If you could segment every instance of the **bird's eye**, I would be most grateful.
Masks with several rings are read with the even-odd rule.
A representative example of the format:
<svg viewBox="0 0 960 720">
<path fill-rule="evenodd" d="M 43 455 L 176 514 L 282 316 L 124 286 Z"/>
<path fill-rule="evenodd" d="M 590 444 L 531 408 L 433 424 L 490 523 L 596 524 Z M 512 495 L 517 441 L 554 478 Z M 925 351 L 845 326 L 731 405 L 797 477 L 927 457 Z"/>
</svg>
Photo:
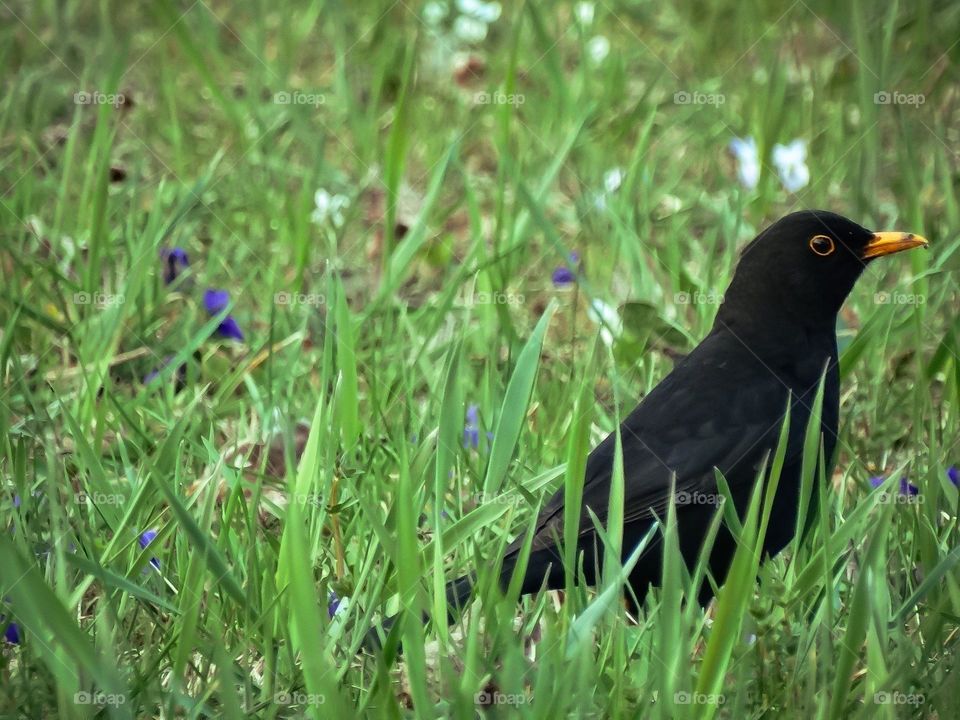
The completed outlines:
<svg viewBox="0 0 960 720">
<path fill-rule="evenodd" d="M 827 256 L 833 253 L 835 249 L 834 241 L 830 237 L 823 235 L 817 235 L 810 239 L 809 244 L 810 249 L 816 254 L 820 256 Z"/>
</svg>

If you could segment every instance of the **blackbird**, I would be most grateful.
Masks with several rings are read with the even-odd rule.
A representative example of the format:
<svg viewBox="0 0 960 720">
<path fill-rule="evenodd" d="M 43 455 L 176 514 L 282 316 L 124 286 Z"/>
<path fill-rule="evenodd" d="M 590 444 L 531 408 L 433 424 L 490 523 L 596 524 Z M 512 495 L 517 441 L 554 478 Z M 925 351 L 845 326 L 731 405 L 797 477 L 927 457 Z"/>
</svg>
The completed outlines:
<svg viewBox="0 0 960 720">
<path fill-rule="evenodd" d="M 744 248 L 709 334 L 640 403 L 620 424 L 624 473 L 623 561 L 630 555 L 658 518 L 665 518 L 673 479 L 680 551 L 688 567 L 694 567 L 720 496 L 714 469 L 724 475 L 738 512 L 742 516 L 763 461 L 776 449 L 789 397 L 790 405 L 788 444 L 763 548 L 765 556 L 776 556 L 796 533 L 804 434 L 821 378 L 825 374 L 821 420 L 823 455 L 830 463 L 837 441 L 840 391 L 836 323 L 840 307 L 869 262 L 881 256 L 929 244 L 919 235 L 896 232 L 872 232 L 844 217 L 827 211 L 803 211 L 790 214 L 768 227 Z M 611 433 L 588 455 L 579 524 L 578 552 L 585 581 L 594 585 L 602 572 L 603 548 L 588 509 L 606 526 L 616 435 Z M 565 571 L 558 539 L 563 538 L 564 494 L 563 488 L 549 500 L 536 520 L 532 547 L 521 587 L 521 595 L 565 587 Z M 662 554 L 658 540 L 644 552 L 628 578 L 633 597 L 641 603 L 649 587 L 660 583 Z M 709 569 L 719 587 L 723 581 L 737 545 L 729 530 L 721 529 L 709 556 Z M 505 550 L 499 578 L 503 589 L 510 583 L 525 538 L 523 533 Z M 447 584 L 447 601 L 452 608 L 462 607 L 470 596 L 474 580 L 469 574 Z M 703 605 L 712 597 L 712 588 L 706 581 L 698 591 Z"/>
</svg>

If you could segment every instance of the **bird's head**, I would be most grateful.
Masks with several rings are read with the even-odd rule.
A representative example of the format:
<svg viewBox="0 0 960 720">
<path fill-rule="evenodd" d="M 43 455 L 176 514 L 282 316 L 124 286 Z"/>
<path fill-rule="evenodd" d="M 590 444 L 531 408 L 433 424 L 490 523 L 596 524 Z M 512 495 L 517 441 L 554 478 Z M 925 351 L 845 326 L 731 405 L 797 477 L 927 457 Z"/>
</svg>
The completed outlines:
<svg viewBox="0 0 960 720">
<path fill-rule="evenodd" d="M 732 320 L 753 316 L 766 316 L 771 312 L 785 320 L 815 326 L 829 324 L 832 328 L 842 304 L 866 266 L 876 258 L 916 247 L 929 245 L 926 239 L 916 234 L 901 232 L 873 232 L 842 216 L 826 211 L 807 210 L 789 214 L 767 228 L 743 249 L 719 317 L 727 316 Z"/>
</svg>

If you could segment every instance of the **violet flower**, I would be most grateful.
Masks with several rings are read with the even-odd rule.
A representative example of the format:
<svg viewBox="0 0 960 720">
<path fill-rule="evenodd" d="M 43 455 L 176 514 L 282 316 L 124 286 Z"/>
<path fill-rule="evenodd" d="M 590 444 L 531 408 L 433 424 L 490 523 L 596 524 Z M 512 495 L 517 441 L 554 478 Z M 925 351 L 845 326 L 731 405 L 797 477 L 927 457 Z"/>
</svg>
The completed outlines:
<svg viewBox="0 0 960 720">
<path fill-rule="evenodd" d="M 557 287 L 563 287 L 574 283 L 577 279 L 576 267 L 578 267 L 580 258 L 576 251 L 571 251 L 568 256 L 568 264 L 559 266 L 552 272 L 552 282 Z"/>
<path fill-rule="evenodd" d="M 158 534 L 156 530 L 152 529 L 148 529 L 141 534 L 138 540 L 141 549 L 144 549 L 154 541 Z M 154 557 L 150 559 L 150 564 L 159 570 L 160 566 L 159 560 Z"/>
<path fill-rule="evenodd" d="M 229 291 L 220 289 L 208 289 L 203 293 L 203 305 L 210 316 L 216 316 L 229 306 L 230 300 Z M 243 341 L 244 336 L 237 322 L 231 315 L 226 315 L 217 328 L 218 334 L 225 338 Z"/>
<path fill-rule="evenodd" d="M 19 626 L 16 622 L 11 621 L 7 626 L 4 632 L 4 637 L 7 643 L 18 645 L 21 643 L 22 637 Z M 5 620 L 4 616 L 0 616 L 0 624 Z"/>
<path fill-rule="evenodd" d="M 463 435 L 463 444 L 464 448 L 478 449 L 479 445 L 478 407 L 475 403 L 467 406 L 466 415 L 466 420 Z"/>
<path fill-rule="evenodd" d="M 164 283 L 168 285 L 178 278 L 180 273 L 189 266 L 188 256 L 185 250 L 179 247 L 165 248 L 160 251 L 160 256 L 164 263 Z"/>
</svg>

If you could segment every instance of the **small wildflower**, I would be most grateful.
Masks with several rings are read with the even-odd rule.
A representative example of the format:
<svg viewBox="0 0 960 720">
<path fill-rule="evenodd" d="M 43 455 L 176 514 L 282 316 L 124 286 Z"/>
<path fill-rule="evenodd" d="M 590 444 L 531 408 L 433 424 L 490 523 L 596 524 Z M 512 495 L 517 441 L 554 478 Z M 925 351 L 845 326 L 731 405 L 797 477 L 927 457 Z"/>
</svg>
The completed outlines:
<svg viewBox="0 0 960 720">
<path fill-rule="evenodd" d="M 805 163 L 806 157 L 806 143 L 800 138 L 787 145 L 776 144 L 773 149 L 772 161 L 777 170 L 784 189 L 790 192 L 797 192 L 808 184 L 810 177 L 809 170 Z"/>
<path fill-rule="evenodd" d="M 910 483 L 907 477 L 901 477 L 899 484 L 899 490 L 902 495 L 916 496 L 919 492 L 919 488 Z"/>
<path fill-rule="evenodd" d="M 206 310 L 209 315 L 214 316 L 222 312 L 229 304 L 230 297 L 228 290 L 209 289 L 204 292 L 203 303 Z M 231 315 L 227 315 L 217 327 L 218 334 L 226 338 L 240 341 L 244 341 L 244 336 L 237 323 Z"/>
<path fill-rule="evenodd" d="M 595 12 L 595 7 L 594 3 L 588 2 L 577 2 L 574 7 L 574 12 L 575 16 L 581 25 L 588 26 L 593 23 Z"/>
<path fill-rule="evenodd" d="M 332 590 L 330 590 L 328 598 L 328 617 L 332 619 L 340 610 L 342 599 Z"/>
<path fill-rule="evenodd" d="M 598 298 L 592 300 L 587 309 L 587 315 L 593 322 L 600 326 L 600 336 L 605 345 L 611 346 L 622 331 L 622 321 L 616 309 Z"/>
<path fill-rule="evenodd" d="M 160 374 L 174 359 L 175 355 L 169 355 L 165 357 L 160 366 L 152 370 L 143 377 L 143 384 L 147 385 L 157 380 Z M 186 364 L 181 364 L 177 369 L 174 375 L 175 392 L 180 392 L 186 385 L 186 375 L 187 369 Z"/>
<path fill-rule="evenodd" d="M 161 258 L 164 263 L 164 274 L 163 272 L 164 283 L 168 285 L 178 278 L 180 273 L 189 266 L 188 256 L 185 250 L 179 247 L 163 248 L 160 253 Z"/>
<path fill-rule="evenodd" d="M 453 34 L 461 41 L 468 44 L 476 44 L 482 42 L 486 37 L 488 31 L 488 27 L 486 23 L 476 18 L 465 15 L 460 15 L 455 20 L 453 26 Z"/>
<path fill-rule="evenodd" d="M 610 41 L 604 36 L 595 36 L 588 41 L 587 46 L 587 54 L 591 61 L 596 65 L 600 64 L 608 57 L 610 50 Z"/>
<path fill-rule="evenodd" d="M 499 2 L 484 2 L 481 0 L 457 0 L 457 6 L 460 12 L 488 25 L 498 20 L 502 12 L 502 8 Z"/>
<path fill-rule="evenodd" d="M 138 540 L 141 549 L 145 549 L 154 541 L 158 534 L 156 530 L 152 529 L 148 529 L 141 534 Z M 154 557 L 150 559 L 150 564 L 158 569 L 161 567 L 158 559 Z"/>
<path fill-rule="evenodd" d="M 422 12 L 424 21 L 429 25 L 434 26 L 441 23 L 448 13 L 448 8 L 446 4 L 439 2 L 429 2 L 424 7 Z"/>
<path fill-rule="evenodd" d="M 325 224 L 328 220 L 337 228 L 342 226 L 344 222 L 343 212 L 349 207 L 349 198 L 341 194 L 332 195 L 324 189 L 318 189 L 314 195 L 315 208 L 310 219 L 317 224 Z"/>
<path fill-rule="evenodd" d="M 463 433 L 463 446 L 467 449 L 471 448 L 476 450 L 479 446 L 479 424 L 478 413 L 479 407 L 475 404 L 471 404 L 467 406 L 465 426 Z"/>
<path fill-rule="evenodd" d="M 873 489 L 880 487 L 883 483 L 885 479 L 881 476 L 874 476 L 869 479 L 869 483 Z"/>
<path fill-rule="evenodd" d="M 552 272 L 552 282 L 557 287 L 563 287 L 575 283 L 577 278 L 576 269 L 579 264 L 579 254 L 573 250 L 568 256 L 568 264 L 559 266 Z"/>
<path fill-rule="evenodd" d="M 947 469 L 947 475 L 950 482 L 956 486 L 960 487 L 960 472 L 959 474 L 957 466 L 952 466 Z"/>
<path fill-rule="evenodd" d="M 13 497 L 13 507 L 18 509 L 21 505 L 21 497 L 17 494 L 16 493 Z"/>
<path fill-rule="evenodd" d="M 756 143 L 753 137 L 742 138 L 735 138 L 729 143 L 729 148 L 737 163 L 737 173 L 739 182 L 746 188 L 752 190 L 757 186 L 760 175 L 760 163 Z"/>
<path fill-rule="evenodd" d="M 20 645 L 22 637 L 19 626 L 16 622 L 11 621 L 7 626 L 4 633 L 5 641 L 11 644 Z M 0 615 L 0 623 L 4 622 L 4 617 Z"/>
<path fill-rule="evenodd" d="M 624 173 L 622 169 L 618 167 L 615 167 L 604 173 L 603 180 L 604 187 L 607 193 L 612 193 L 619 189 L 622 184 L 624 177 Z"/>
</svg>

